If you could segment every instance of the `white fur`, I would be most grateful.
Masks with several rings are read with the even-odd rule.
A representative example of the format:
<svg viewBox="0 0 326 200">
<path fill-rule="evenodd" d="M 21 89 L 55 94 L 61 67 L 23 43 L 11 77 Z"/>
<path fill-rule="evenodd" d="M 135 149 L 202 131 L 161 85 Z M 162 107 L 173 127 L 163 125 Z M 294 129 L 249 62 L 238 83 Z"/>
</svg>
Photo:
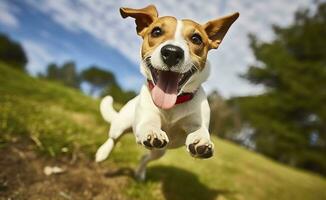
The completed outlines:
<svg viewBox="0 0 326 200">
<path fill-rule="evenodd" d="M 116 116 L 117 114 L 118 113 L 114 110 L 113 105 L 113 98 L 111 96 L 107 96 L 105 97 L 104 97 L 100 104 L 100 111 L 102 115 L 102 116 L 107 122 L 111 123 Z"/>
<path fill-rule="evenodd" d="M 100 106 L 100 110 L 102 115 L 107 121 L 111 122 L 111 126 L 108 135 L 108 140 L 97 150 L 95 158 L 96 162 L 99 162 L 104 160 L 108 157 L 112 150 L 114 146 L 114 140 L 118 139 L 123 133 L 124 131 L 132 126 L 135 110 L 136 102 L 138 101 L 138 97 L 136 97 L 128 102 L 120 111 L 119 113 L 116 112 L 112 106 L 112 104 L 113 100 L 111 96 L 106 96 L 101 102 Z M 111 114 L 115 117 L 109 117 L 110 113 Z"/>
<path fill-rule="evenodd" d="M 180 20 L 178 20 L 174 37 L 172 40 L 168 40 L 159 45 L 153 52 L 151 56 L 151 63 L 153 67 L 158 69 L 159 70 L 169 70 L 180 73 L 184 73 L 191 69 L 192 65 L 190 64 L 192 63 L 191 58 L 189 53 L 189 49 L 185 40 L 182 34 L 183 22 Z M 169 44 L 174 45 L 180 47 L 184 52 L 184 58 L 182 62 L 181 62 L 177 65 L 171 68 L 168 68 L 161 58 L 161 48 L 166 45 L 168 45 Z"/>
<path fill-rule="evenodd" d="M 165 139 L 168 143 L 166 147 L 159 149 L 152 149 L 150 153 L 144 156 L 136 172 L 136 176 L 142 180 L 145 178 L 146 167 L 147 163 L 164 155 L 165 150 L 171 148 L 175 148 L 186 145 L 188 150 L 188 146 L 193 143 L 197 142 L 202 145 L 209 145 L 213 147 L 208 130 L 210 115 L 210 110 L 206 95 L 201 85 L 207 78 L 210 72 L 210 67 L 208 62 L 203 70 L 195 73 L 188 81 L 182 89 L 182 92 L 192 92 L 196 91 L 194 98 L 186 103 L 179 104 L 168 110 L 164 110 L 156 107 L 152 100 L 150 92 L 146 85 L 142 87 L 139 95 L 130 101 L 117 114 L 112 107 L 112 97 L 105 97 L 101 104 L 101 111 L 102 115 L 107 121 L 111 121 L 111 127 L 109 133 L 109 138 L 98 150 L 96 154 L 96 162 L 103 161 L 110 153 L 114 145 L 114 141 L 119 138 L 126 129 L 132 127 L 135 138 L 137 143 L 142 144 L 145 139 L 151 134 L 160 139 Z M 182 35 L 182 21 L 178 21 L 174 39 L 165 42 L 158 46 L 151 56 L 153 66 L 159 69 L 164 70 L 166 66 L 162 63 L 160 52 L 160 48 L 167 44 L 172 44 L 177 45 L 183 49 L 185 53 L 184 61 L 177 67 L 173 70 L 183 73 L 190 69 L 191 59 L 189 53 L 189 49 Z M 143 61 L 140 66 L 142 74 L 148 79 L 151 79 L 151 74 Z"/>
<path fill-rule="evenodd" d="M 112 150 L 114 146 L 114 140 L 112 138 L 108 138 L 108 139 L 105 143 L 101 145 L 99 149 L 97 150 L 95 158 L 96 162 L 100 162 L 106 159 Z"/>
</svg>

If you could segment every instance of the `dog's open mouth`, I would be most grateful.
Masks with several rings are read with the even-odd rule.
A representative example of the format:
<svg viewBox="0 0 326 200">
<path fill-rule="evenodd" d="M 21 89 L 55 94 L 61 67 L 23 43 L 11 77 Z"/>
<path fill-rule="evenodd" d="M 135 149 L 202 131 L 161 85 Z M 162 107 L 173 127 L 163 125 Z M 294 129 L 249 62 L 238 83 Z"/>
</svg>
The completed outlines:
<svg viewBox="0 0 326 200">
<path fill-rule="evenodd" d="M 177 96 L 179 92 L 185 84 L 196 71 L 197 70 L 193 69 L 190 70 L 185 73 L 180 73 L 169 71 L 164 71 L 156 69 L 152 66 L 149 59 L 146 59 L 146 63 L 149 68 L 151 72 L 154 87 L 151 92 L 151 95 L 154 102 L 156 106 L 163 109 L 167 109 L 171 108 L 175 105 L 177 98 Z"/>
</svg>

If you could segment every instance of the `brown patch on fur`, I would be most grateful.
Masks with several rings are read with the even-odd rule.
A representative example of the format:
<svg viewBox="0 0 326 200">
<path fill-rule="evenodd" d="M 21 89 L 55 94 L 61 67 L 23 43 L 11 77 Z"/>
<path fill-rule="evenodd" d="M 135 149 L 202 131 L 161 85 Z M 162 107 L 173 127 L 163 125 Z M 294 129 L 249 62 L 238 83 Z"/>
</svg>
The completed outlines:
<svg viewBox="0 0 326 200">
<path fill-rule="evenodd" d="M 207 54 L 210 49 L 215 49 L 219 46 L 228 30 L 235 20 L 239 17 L 239 13 L 235 13 L 230 15 L 210 21 L 203 25 L 201 25 L 189 19 L 183 20 L 183 34 L 184 38 L 187 42 L 189 48 L 189 52 L 192 60 L 195 65 L 201 70 L 205 67 L 206 60 L 207 58 Z M 191 38 L 195 33 L 201 36 L 203 42 L 199 45 L 195 44 L 191 41 Z"/>
<path fill-rule="evenodd" d="M 188 46 L 190 55 L 193 63 L 201 70 L 205 67 L 207 55 L 209 48 L 209 44 L 208 37 L 205 31 L 201 25 L 191 20 L 187 19 L 183 20 L 182 19 L 183 25 L 183 31 L 182 29 L 183 36 Z M 198 45 L 199 44 L 195 44 L 191 41 L 191 37 L 195 34 L 197 34 L 201 36 L 202 40 L 202 44 Z"/>
<path fill-rule="evenodd" d="M 207 34 L 207 35 L 209 39 L 209 47 L 210 49 L 214 49 L 218 48 L 223 39 L 230 27 L 235 21 L 239 16 L 239 13 L 237 12 L 214 20 L 212 20 L 203 25 L 203 28 Z"/>
<path fill-rule="evenodd" d="M 177 22 L 176 18 L 169 16 L 165 16 L 167 17 L 161 17 L 154 21 L 146 30 L 146 31 L 143 36 L 144 41 L 143 41 L 141 53 L 143 59 L 154 51 L 157 46 L 168 40 L 173 39 L 176 30 Z M 151 36 L 151 34 L 152 30 L 156 27 L 158 27 L 162 29 L 163 33 L 161 36 L 155 37 Z"/>
<path fill-rule="evenodd" d="M 130 17 L 134 18 L 135 19 L 137 34 L 143 37 L 143 35 L 147 28 L 151 23 L 157 19 L 158 15 L 158 13 L 155 6 L 154 5 L 150 5 L 144 8 L 138 9 L 137 9 L 122 7 L 120 9 L 120 13 L 123 18 Z"/>
</svg>

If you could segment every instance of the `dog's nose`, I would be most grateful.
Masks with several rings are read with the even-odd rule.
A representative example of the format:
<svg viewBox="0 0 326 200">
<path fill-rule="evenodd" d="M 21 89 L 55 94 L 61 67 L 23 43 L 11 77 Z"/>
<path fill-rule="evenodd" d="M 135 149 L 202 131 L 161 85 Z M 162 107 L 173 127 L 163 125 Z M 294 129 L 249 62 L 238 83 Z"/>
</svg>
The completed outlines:
<svg viewBox="0 0 326 200">
<path fill-rule="evenodd" d="M 161 48 L 161 55 L 164 63 L 169 67 L 175 66 L 176 65 L 182 60 L 184 56 L 184 52 L 180 47 L 172 45 L 165 45 L 165 46 Z"/>
</svg>

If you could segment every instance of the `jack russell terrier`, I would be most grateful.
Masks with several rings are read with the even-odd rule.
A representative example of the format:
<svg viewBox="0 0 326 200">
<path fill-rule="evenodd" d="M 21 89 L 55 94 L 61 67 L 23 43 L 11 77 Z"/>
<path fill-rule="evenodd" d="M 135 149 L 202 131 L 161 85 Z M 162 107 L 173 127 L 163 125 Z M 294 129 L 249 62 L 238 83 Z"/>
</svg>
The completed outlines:
<svg viewBox="0 0 326 200">
<path fill-rule="evenodd" d="M 107 141 L 97 150 L 96 157 L 97 162 L 105 160 L 113 149 L 115 143 L 125 130 L 132 128 L 137 142 L 150 150 L 149 154 L 143 156 L 135 175 L 139 180 L 145 180 L 146 165 L 151 161 L 162 157 L 167 149 L 179 147 L 185 145 L 187 150 L 194 158 L 208 158 L 213 155 L 214 147 L 208 129 L 210 117 L 210 110 L 206 95 L 201 85 L 208 77 L 210 72 L 210 67 L 207 61 L 207 54 L 210 49 L 217 49 L 228 30 L 235 20 L 239 17 L 239 12 L 210 21 L 202 25 L 188 19 L 178 20 L 174 17 L 170 16 L 159 17 L 155 6 L 150 5 L 142 9 L 120 8 L 122 18 L 130 17 L 135 19 L 137 34 L 143 38 L 142 48 L 140 53 L 142 60 L 140 67 L 141 73 L 146 77 L 147 81 L 142 87 L 139 95 L 128 102 L 119 112 L 115 111 L 112 105 L 113 101 L 112 97 L 108 96 L 101 101 L 100 110 L 103 117 L 106 121 L 111 123 Z"/>
</svg>

